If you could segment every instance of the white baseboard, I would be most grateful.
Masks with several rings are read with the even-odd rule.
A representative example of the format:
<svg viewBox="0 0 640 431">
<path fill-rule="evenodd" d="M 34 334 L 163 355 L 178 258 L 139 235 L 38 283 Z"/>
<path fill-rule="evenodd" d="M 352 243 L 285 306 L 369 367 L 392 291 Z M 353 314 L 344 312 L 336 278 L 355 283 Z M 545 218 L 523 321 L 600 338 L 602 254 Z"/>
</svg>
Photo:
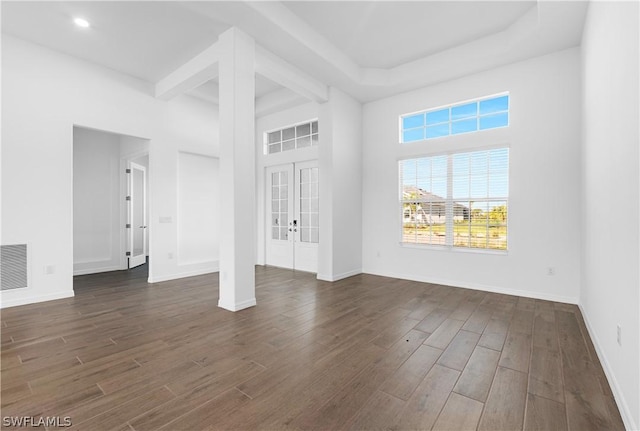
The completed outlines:
<svg viewBox="0 0 640 431">
<path fill-rule="evenodd" d="M 59 299 L 69 298 L 74 296 L 74 290 L 66 290 L 64 291 L 56 292 L 43 295 L 27 296 L 16 298 L 5 299 L 1 294 L 0 297 L 0 308 L 5 308 L 36 303 L 54 300 Z M 5 296 L 9 290 L 4 292 Z"/>
<path fill-rule="evenodd" d="M 333 282 L 341 280 L 352 276 L 361 274 L 363 271 L 360 269 L 357 269 L 349 271 L 340 274 L 332 275 L 321 274 L 317 274 L 317 279 L 323 281 Z"/>
<path fill-rule="evenodd" d="M 463 282 L 457 280 L 441 279 L 426 276 L 403 274 L 391 272 L 377 271 L 367 271 L 366 269 L 363 273 L 375 275 L 409 280 L 434 284 L 464 288 L 502 294 L 559 302 L 573 304 L 577 305 L 579 301 L 577 297 L 572 297 L 560 295 L 556 295 L 537 292 L 525 291 L 475 283 Z"/>
<path fill-rule="evenodd" d="M 224 301 L 221 298 L 218 303 L 218 306 L 227 310 L 235 312 L 238 311 L 255 306 L 256 306 L 256 300 L 257 299 L 253 298 L 248 300 L 237 303 L 232 303 Z"/>
<path fill-rule="evenodd" d="M 126 259 L 122 262 L 118 259 L 107 258 L 109 259 L 88 260 L 82 261 L 75 261 L 73 264 L 73 276 L 100 273 L 126 269 Z"/>
<path fill-rule="evenodd" d="M 123 270 L 127 269 L 128 268 L 123 268 L 118 265 L 118 266 L 101 267 L 93 268 L 75 269 L 74 267 L 73 276 L 92 274 L 107 272 Z"/>
<path fill-rule="evenodd" d="M 155 283 L 167 281 L 184 278 L 201 275 L 215 273 L 219 270 L 203 269 L 199 270 L 189 271 L 158 276 L 152 277 L 151 275 L 148 279 L 148 283 Z"/>
<path fill-rule="evenodd" d="M 178 268 L 181 266 L 186 267 L 192 266 L 190 269 L 183 269 L 178 272 L 158 276 L 153 274 L 150 267 L 148 282 L 150 283 L 154 283 L 173 280 L 183 278 L 207 274 L 219 272 L 219 261 L 213 261 L 204 265 L 200 264 L 179 265 Z"/>
<path fill-rule="evenodd" d="M 599 340 L 590 322 L 587 314 L 581 304 L 578 304 L 580 310 L 582 314 L 585 324 L 595 348 L 597 354 L 613 393 L 616 403 L 618 406 L 626 429 L 631 430 L 636 430 L 640 429 L 639 424 L 635 424 L 628 405 L 615 376 L 611 368 L 610 364 L 600 346 Z"/>
</svg>

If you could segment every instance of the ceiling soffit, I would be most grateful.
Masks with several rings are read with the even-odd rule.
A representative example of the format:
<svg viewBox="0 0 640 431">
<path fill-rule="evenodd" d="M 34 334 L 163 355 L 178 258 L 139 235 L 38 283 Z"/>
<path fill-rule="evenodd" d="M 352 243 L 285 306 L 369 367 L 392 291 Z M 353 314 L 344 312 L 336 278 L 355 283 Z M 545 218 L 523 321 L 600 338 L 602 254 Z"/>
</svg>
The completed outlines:
<svg viewBox="0 0 640 431">
<path fill-rule="evenodd" d="M 338 87 L 363 102 L 371 101 L 405 91 L 441 82 L 578 45 L 580 41 L 587 5 L 582 2 L 545 2 L 523 2 L 515 9 L 508 10 L 500 20 L 495 21 L 491 30 L 498 30 L 481 37 L 467 37 L 464 43 L 406 62 L 385 68 L 362 67 L 340 48 L 319 32 L 299 15 L 294 12 L 302 6 L 287 6 L 282 2 L 245 2 L 227 10 L 227 22 L 233 22 L 237 27 L 251 36 L 266 50 L 292 64 L 297 68 L 327 85 Z M 473 6 L 478 3 L 488 4 L 493 11 L 506 2 L 457 2 L 461 8 Z M 189 4 L 203 14 L 214 14 L 207 2 Z M 300 4 L 307 3 L 315 5 L 326 2 L 295 2 Z M 330 7 L 338 7 L 342 2 L 337 2 Z M 488 32 L 487 27 L 476 31 Z M 373 2 L 356 2 L 365 5 Z M 438 4 L 443 2 L 426 2 Z"/>
</svg>

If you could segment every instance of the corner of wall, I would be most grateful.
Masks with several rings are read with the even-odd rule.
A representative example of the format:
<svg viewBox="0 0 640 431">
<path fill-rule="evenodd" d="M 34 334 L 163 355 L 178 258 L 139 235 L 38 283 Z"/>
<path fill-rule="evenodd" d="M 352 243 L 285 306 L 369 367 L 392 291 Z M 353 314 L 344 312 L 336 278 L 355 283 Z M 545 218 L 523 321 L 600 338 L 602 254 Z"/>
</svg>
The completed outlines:
<svg viewBox="0 0 640 431">
<path fill-rule="evenodd" d="M 607 379 L 611 387 L 616 403 L 619 407 L 622 418 L 626 428 L 630 430 L 638 430 L 640 427 L 634 421 L 631 411 L 617 379 L 614 373 L 610 363 L 605 355 L 598 337 L 581 302 L 578 305 L 578 306 L 583 317 L 589 335 L 592 341 L 599 360 L 605 373 Z"/>
</svg>

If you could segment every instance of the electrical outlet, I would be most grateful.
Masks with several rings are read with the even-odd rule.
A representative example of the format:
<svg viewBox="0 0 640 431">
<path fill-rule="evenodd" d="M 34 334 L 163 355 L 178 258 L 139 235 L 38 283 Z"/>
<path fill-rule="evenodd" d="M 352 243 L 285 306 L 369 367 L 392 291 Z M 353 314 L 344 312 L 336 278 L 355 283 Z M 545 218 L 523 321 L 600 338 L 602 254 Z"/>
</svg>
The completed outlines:
<svg viewBox="0 0 640 431">
<path fill-rule="evenodd" d="M 617 325 L 617 342 L 620 346 L 622 345 L 622 341 L 621 339 L 622 335 L 621 332 L 622 330 L 621 325 Z"/>
<path fill-rule="evenodd" d="M 55 265 L 47 265 L 45 266 L 44 267 L 44 274 L 47 275 L 54 274 L 56 269 Z"/>
<path fill-rule="evenodd" d="M 554 267 L 548 267 L 547 270 L 547 275 L 552 276 L 554 276 L 556 273 L 556 268 Z"/>
</svg>

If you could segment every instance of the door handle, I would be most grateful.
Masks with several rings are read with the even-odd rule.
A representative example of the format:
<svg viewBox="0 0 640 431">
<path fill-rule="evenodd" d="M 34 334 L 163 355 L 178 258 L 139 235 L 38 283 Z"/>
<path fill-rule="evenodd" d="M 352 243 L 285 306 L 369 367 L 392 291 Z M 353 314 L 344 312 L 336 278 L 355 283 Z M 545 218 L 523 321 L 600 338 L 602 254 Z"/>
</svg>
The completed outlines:
<svg viewBox="0 0 640 431">
<path fill-rule="evenodd" d="M 139 226 L 139 228 L 147 228 L 147 226 Z"/>
</svg>

